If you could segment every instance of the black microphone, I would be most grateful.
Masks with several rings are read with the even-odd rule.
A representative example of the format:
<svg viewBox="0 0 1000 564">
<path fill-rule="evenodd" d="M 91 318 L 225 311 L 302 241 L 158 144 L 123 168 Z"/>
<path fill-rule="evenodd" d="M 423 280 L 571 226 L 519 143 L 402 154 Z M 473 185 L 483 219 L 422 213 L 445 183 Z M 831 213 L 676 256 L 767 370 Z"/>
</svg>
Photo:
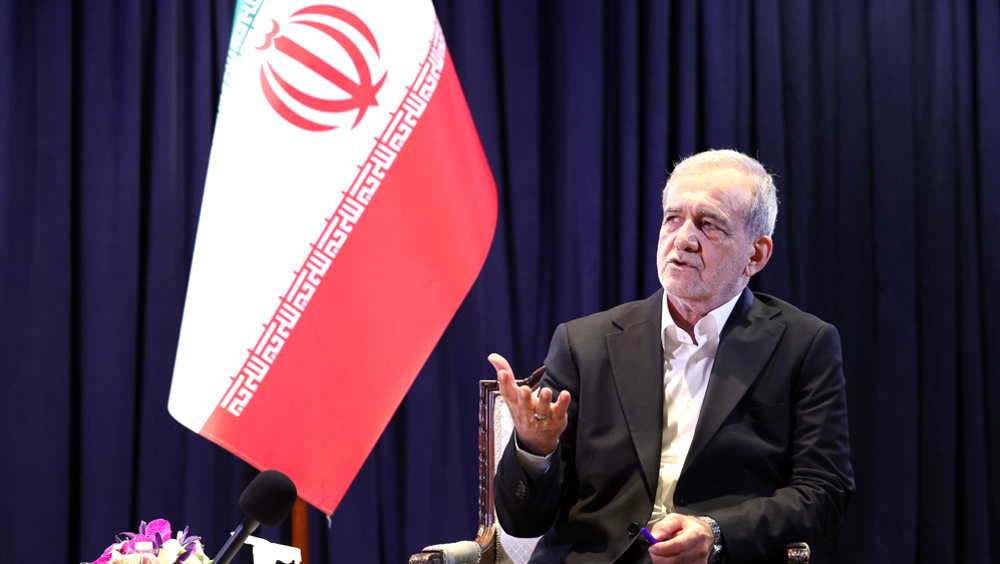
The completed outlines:
<svg viewBox="0 0 1000 564">
<path fill-rule="evenodd" d="M 255 477 L 240 496 L 239 505 L 246 516 L 215 558 L 212 564 L 228 564 L 243 545 L 248 537 L 262 524 L 270 528 L 278 527 L 285 519 L 293 507 L 297 497 L 297 489 L 291 479 L 281 472 L 274 470 L 266 470 Z"/>
</svg>

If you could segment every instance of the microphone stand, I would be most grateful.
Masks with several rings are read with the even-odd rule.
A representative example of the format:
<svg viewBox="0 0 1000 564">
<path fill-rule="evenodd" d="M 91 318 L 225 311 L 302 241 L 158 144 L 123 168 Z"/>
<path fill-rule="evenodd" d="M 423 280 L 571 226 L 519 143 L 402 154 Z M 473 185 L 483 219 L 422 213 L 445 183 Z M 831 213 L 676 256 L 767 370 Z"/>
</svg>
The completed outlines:
<svg viewBox="0 0 1000 564">
<path fill-rule="evenodd" d="M 219 553 L 213 561 L 213 564 L 228 564 L 244 544 L 247 538 L 256 530 L 259 525 L 258 521 L 249 516 L 245 516 L 244 520 L 236 529 L 236 530 L 223 546 Z"/>
</svg>

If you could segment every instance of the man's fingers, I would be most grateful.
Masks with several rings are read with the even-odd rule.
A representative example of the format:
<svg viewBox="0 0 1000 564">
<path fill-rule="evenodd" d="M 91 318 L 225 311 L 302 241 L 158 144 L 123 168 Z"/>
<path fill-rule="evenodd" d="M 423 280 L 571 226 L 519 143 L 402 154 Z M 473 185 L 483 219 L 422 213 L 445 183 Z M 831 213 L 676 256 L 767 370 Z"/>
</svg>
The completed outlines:
<svg viewBox="0 0 1000 564">
<path fill-rule="evenodd" d="M 692 517 L 675 514 L 670 514 L 653 525 L 652 534 L 658 538 L 670 537 L 650 547 L 650 554 L 660 558 L 676 557 L 678 562 L 703 562 L 707 559 L 712 539 L 711 535 L 701 521 Z"/>
<path fill-rule="evenodd" d="M 534 411 L 539 416 L 540 420 L 546 420 L 550 419 L 554 422 L 560 422 L 565 421 L 571 397 L 569 392 L 565 391 L 561 391 L 557 397 L 555 402 L 552 401 L 554 391 L 549 388 L 543 388 L 539 394 L 537 405 L 534 407 Z"/>
<path fill-rule="evenodd" d="M 549 403 L 551 402 L 552 392 L 551 388 L 545 387 L 540 390 L 539 394 L 539 398 L 540 402 Z"/>
<path fill-rule="evenodd" d="M 519 413 L 515 417 L 515 421 L 520 420 L 525 423 L 533 423 L 537 425 L 543 421 L 562 422 L 566 420 L 568 408 L 571 400 L 569 392 L 561 391 L 553 403 L 554 391 L 550 388 L 544 388 L 539 392 L 538 396 L 534 396 L 531 389 L 527 386 L 518 386 L 508 362 L 503 356 L 495 353 L 488 356 L 488 360 L 496 370 L 500 391 L 512 413 Z M 551 428 L 548 423 L 543 428 Z"/>
<path fill-rule="evenodd" d="M 560 393 L 555 402 L 551 407 L 552 417 L 559 419 L 565 419 L 571 399 L 571 394 L 567 391 L 563 390 Z"/>
<path fill-rule="evenodd" d="M 497 378 L 501 395 L 508 404 L 515 404 L 518 402 L 519 392 L 512 375 L 506 371 L 502 371 L 497 373 Z"/>
<path fill-rule="evenodd" d="M 683 525 L 684 521 L 681 515 L 674 513 L 670 513 L 662 519 L 654 524 L 651 531 L 657 538 L 671 537 L 677 534 Z"/>
<path fill-rule="evenodd" d="M 513 372 L 509 363 L 503 356 L 496 353 L 493 353 L 488 356 L 488 361 L 493 365 L 498 374 L 501 370 L 505 370 L 513 376 Z"/>
<path fill-rule="evenodd" d="M 655 523 L 651 529 L 652 535 L 661 541 L 650 548 L 651 553 L 662 557 L 678 555 L 680 552 L 678 545 L 674 538 L 680 531 L 682 522 L 677 514 L 668 514 L 666 517 Z"/>
<path fill-rule="evenodd" d="M 650 553 L 662 557 L 681 557 L 692 551 L 692 542 L 682 534 L 675 537 L 665 539 L 649 548 Z"/>
<path fill-rule="evenodd" d="M 538 400 L 533 397 L 531 389 L 526 386 L 520 386 L 518 389 L 517 403 L 519 408 L 532 412 L 534 412 L 535 404 Z"/>
<path fill-rule="evenodd" d="M 539 391 L 538 398 L 540 404 L 550 404 L 552 400 L 552 396 L 553 392 L 551 388 L 545 387 Z"/>
<path fill-rule="evenodd" d="M 549 388 L 543 388 L 539 394 L 537 405 L 535 407 L 534 411 L 542 421 L 550 416 L 551 406 L 552 390 Z"/>
<path fill-rule="evenodd" d="M 493 366 L 497 373 L 497 379 L 501 394 L 509 405 L 518 402 L 519 392 L 513 373 L 507 360 L 499 354 L 494 353 L 488 356 L 488 360 Z"/>
</svg>

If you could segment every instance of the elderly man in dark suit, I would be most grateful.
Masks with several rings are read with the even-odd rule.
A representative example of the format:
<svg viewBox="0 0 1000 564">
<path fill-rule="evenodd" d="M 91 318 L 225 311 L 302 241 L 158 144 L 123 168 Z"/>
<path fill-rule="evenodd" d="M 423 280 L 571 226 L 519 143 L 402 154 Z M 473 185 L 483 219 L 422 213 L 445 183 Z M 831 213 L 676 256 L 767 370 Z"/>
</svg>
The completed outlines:
<svg viewBox="0 0 1000 564">
<path fill-rule="evenodd" d="M 657 249 L 657 269 L 663 288 L 650 297 L 560 325 L 553 336 L 539 395 L 516 385 L 509 363 L 497 354 L 489 356 L 517 428 L 496 473 L 496 508 L 501 525 L 512 535 L 540 538 L 532 562 L 652 562 L 657 564 L 781 562 L 783 545 L 792 541 L 819 542 L 831 536 L 841 522 L 854 488 L 849 455 L 847 414 L 839 337 L 834 327 L 778 299 L 748 291 L 747 282 L 769 261 L 778 202 L 772 178 L 756 160 L 734 151 L 706 151 L 683 160 L 672 173 L 663 192 L 664 216 Z M 652 541 L 639 534 L 642 527 L 650 529 Z"/>
</svg>

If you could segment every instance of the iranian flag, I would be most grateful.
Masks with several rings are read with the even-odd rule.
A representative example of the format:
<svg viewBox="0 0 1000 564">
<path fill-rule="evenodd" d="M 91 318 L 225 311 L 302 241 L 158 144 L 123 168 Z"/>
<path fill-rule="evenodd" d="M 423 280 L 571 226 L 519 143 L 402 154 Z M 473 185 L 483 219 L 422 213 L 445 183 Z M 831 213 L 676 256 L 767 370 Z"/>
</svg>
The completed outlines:
<svg viewBox="0 0 1000 564">
<path fill-rule="evenodd" d="M 304 499 L 328 514 L 333 512 L 479 273 L 493 237 L 497 212 L 496 189 L 430 0 L 387 1 L 243 0 L 237 7 L 208 172 L 169 401 L 169 412 L 182 424 L 261 469 L 277 469 L 292 477 Z"/>
</svg>

